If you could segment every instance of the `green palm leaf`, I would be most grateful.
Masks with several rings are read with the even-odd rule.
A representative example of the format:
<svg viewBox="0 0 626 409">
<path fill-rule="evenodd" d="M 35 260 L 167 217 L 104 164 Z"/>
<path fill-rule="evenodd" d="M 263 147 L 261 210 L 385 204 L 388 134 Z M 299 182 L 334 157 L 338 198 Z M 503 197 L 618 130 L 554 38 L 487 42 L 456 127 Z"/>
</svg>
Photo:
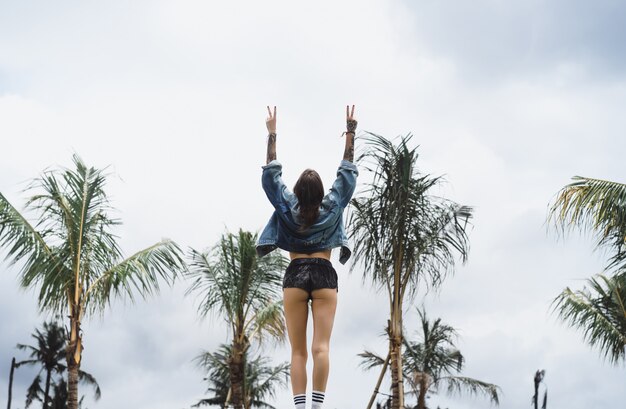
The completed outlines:
<svg viewBox="0 0 626 409">
<path fill-rule="evenodd" d="M 447 393 L 450 395 L 471 395 L 475 396 L 482 395 L 488 397 L 492 404 L 499 405 L 499 396 L 500 388 L 495 385 L 471 378 L 458 376 L 447 376 L 439 379 L 437 383 L 445 384 Z"/>
<path fill-rule="evenodd" d="M 624 263 L 626 256 L 625 250 L 626 240 L 626 184 L 602 180 L 575 176 L 572 183 L 564 187 L 558 194 L 554 204 L 550 208 L 548 219 L 553 221 L 563 232 L 576 228 L 593 233 L 596 237 L 598 247 L 607 247 L 613 249 L 615 253 L 606 269 L 613 269 L 622 270 L 626 267 Z"/>
<path fill-rule="evenodd" d="M 626 360 L 626 272 L 611 277 L 601 274 L 588 280 L 588 287 L 576 292 L 567 287 L 554 301 L 554 307 L 562 319 L 570 325 L 582 331 L 584 338 L 590 345 L 599 349 L 604 357 L 614 364 Z"/>
<path fill-rule="evenodd" d="M 134 294 L 138 294 L 145 298 L 159 291 L 159 284 L 161 280 L 170 285 L 174 284 L 177 274 L 171 274 L 172 271 L 176 272 L 185 270 L 185 264 L 182 258 L 182 251 L 176 243 L 170 240 L 164 240 L 138 252 L 101 273 L 93 282 L 86 292 L 87 298 L 91 303 L 91 311 L 102 311 L 105 304 L 114 296 L 127 296 L 130 300 L 134 300 Z"/>
<path fill-rule="evenodd" d="M 361 361 L 359 365 L 365 370 L 368 370 L 378 366 L 382 366 L 386 360 L 381 356 L 371 351 L 366 350 L 363 352 L 358 354 L 359 357 L 361 357 Z"/>
</svg>

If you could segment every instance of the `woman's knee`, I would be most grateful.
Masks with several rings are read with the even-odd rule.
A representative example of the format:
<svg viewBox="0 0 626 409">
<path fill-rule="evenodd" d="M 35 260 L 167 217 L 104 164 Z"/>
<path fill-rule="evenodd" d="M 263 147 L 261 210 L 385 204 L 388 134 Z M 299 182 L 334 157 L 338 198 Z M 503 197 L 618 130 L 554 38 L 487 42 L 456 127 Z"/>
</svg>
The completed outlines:
<svg viewBox="0 0 626 409">
<path fill-rule="evenodd" d="M 312 347 L 312 354 L 314 359 L 323 358 L 327 357 L 329 354 L 329 345 L 326 343 L 317 343 L 319 344 L 314 344 Z"/>
</svg>

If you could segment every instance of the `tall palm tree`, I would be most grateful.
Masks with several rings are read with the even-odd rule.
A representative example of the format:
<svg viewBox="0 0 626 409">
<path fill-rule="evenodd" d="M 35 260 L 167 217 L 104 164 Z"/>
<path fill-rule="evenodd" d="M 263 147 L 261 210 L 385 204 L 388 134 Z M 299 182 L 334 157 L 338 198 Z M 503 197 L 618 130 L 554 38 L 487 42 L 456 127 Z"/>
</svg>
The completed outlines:
<svg viewBox="0 0 626 409">
<path fill-rule="evenodd" d="M 549 212 L 548 218 L 563 232 L 576 229 L 593 233 L 596 238 L 596 247 L 608 250 L 611 255 L 604 272 L 589 279 L 584 290 L 574 291 L 568 287 L 555 299 L 553 304 L 561 319 L 582 331 L 584 339 L 592 346 L 597 346 L 606 358 L 613 364 L 626 360 L 626 196 L 626 184 L 609 181 L 575 176 L 574 182 L 564 187 L 559 193 Z"/>
<path fill-rule="evenodd" d="M 285 362 L 275 367 L 270 366 L 267 358 L 259 356 L 252 359 L 248 359 L 249 350 L 247 350 L 245 359 L 246 365 L 244 372 L 244 409 L 258 408 L 276 409 L 264 400 L 268 397 L 274 397 L 277 386 L 286 386 L 289 375 L 289 364 Z M 204 352 L 195 359 L 198 363 L 208 374 L 206 379 L 210 384 L 207 391 L 215 395 L 211 398 L 203 399 L 192 407 L 198 407 L 206 405 L 213 405 L 225 408 L 230 390 L 230 370 L 229 361 L 232 349 L 232 345 L 221 345 L 216 353 Z"/>
<path fill-rule="evenodd" d="M 43 323 L 43 331 L 37 329 L 32 336 L 36 341 L 36 346 L 22 344 L 18 344 L 17 348 L 21 350 L 25 350 L 30 352 L 30 359 L 22 361 L 16 364 L 17 367 L 24 365 L 41 365 L 41 368 L 28 390 L 26 405 L 27 408 L 34 400 L 39 400 L 43 402 L 43 408 L 47 408 L 50 400 L 50 389 L 52 378 L 54 374 L 62 374 L 66 368 L 62 362 L 65 358 L 66 336 L 65 329 L 53 321 Z M 41 387 L 41 372 L 45 373 L 45 385 L 43 389 Z"/>
<path fill-rule="evenodd" d="M 38 301 L 40 309 L 69 317 L 69 338 L 66 350 L 66 358 L 68 370 L 68 409 L 78 409 L 78 385 L 83 345 L 83 335 L 80 324 L 93 313 L 102 313 L 113 297 L 126 295 L 133 301 L 135 289 L 143 298 L 159 290 L 159 277 L 170 283 L 184 265 L 179 247 L 173 241 L 163 240 L 124 259 L 116 237 L 110 230 L 120 221 L 109 217 L 111 209 L 104 189 L 106 177 L 103 171 L 87 166 L 78 156 L 73 155 L 74 169 L 47 170 L 29 186 L 29 191 L 35 191 L 26 204 L 26 212 L 21 213 L 0 193 L 0 246 L 6 249 L 8 259 L 13 263 L 18 263 L 22 287 L 39 287 Z M 28 215 L 35 215 L 34 224 L 28 220 Z"/>
<path fill-rule="evenodd" d="M 403 354 L 403 373 L 411 389 L 410 394 L 417 396 L 417 409 L 425 409 L 428 394 L 442 391 L 450 395 L 467 393 L 471 395 L 483 395 L 489 398 L 492 403 L 499 405 L 499 392 L 500 388 L 496 385 L 475 379 L 459 375 L 463 369 L 465 359 L 454 343 L 457 333 L 454 328 L 443 323 L 440 318 L 430 321 L 424 310 L 418 310 L 422 333 L 420 342 L 403 341 L 406 348 Z M 363 358 L 362 365 L 367 369 L 383 364 L 383 358 L 369 351 L 359 354 Z"/>
<path fill-rule="evenodd" d="M 41 369 L 28 388 L 25 407 L 27 408 L 36 400 L 41 401 L 43 409 L 53 407 L 53 400 L 58 400 L 58 384 L 67 385 L 63 377 L 67 367 L 63 364 L 66 354 L 67 333 L 64 328 L 54 321 L 43 323 L 43 331 L 37 329 L 32 336 L 36 341 L 36 346 L 20 344 L 16 345 L 18 349 L 30 352 L 30 359 L 19 362 L 15 366 L 27 365 L 31 366 L 40 365 Z M 95 398 L 100 399 L 101 391 L 94 377 L 79 369 L 79 379 L 95 388 Z M 41 380 L 42 371 L 45 375 L 45 381 L 44 388 L 41 387 Z M 50 395 L 51 386 L 56 393 Z"/>
<path fill-rule="evenodd" d="M 374 174 L 372 183 L 368 184 L 364 196 L 352 200 L 352 210 L 349 221 L 349 233 L 355 244 L 355 265 L 359 262 L 363 265 L 366 277 L 370 278 L 374 284 L 384 288 L 388 294 L 390 317 L 388 324 L 389 349 L 392 383 L 392 409 L 404 408 L 404 391 L 402 355 L 403 338 L 402 331 L 404 301 L 413 298 L 420 282 L 436 288 L 453 269 L 456 254 L 465 262 L 469 249 L 469 241 L 466 231 L 467 222 L 472 215 L 472 209 L 449 200 L 435 196 L 431 190 L 442 182 L 441 178 L 419 173 L 417 166 L 418 150 L 409 147 L 411 135 L 403 136 L 397 145 L 379 135 L 369 133 L 365 138 L 367 149 L 358 161 Z"/>
<path fill-rule="evenodd" d="M 14 371 L 16 367 L 16 361 L 15 357 L 13 357 L 11 363 L 10 373 L 9 377 L 8 394 L 8 398 L 7 409 L 11 409 L 12 397 L 12 389 L 13 383 Z"/>
<path fill-rule="evenodd" d="M 285 328 L 280 292 L 283 272 L 286 266 L 286 259 L 278 253 L 271 254 L 262 258 L 257 258 L 255 246 L 258 235 L 241 230 L 237 234 L 225 233 L 211 251 L 201 252 L 191 249 L 189 268 L 193 282 L 187 293 L 195 292 L 200 294 L 199 312 L 203 317 L 212 312 L 219 314 L 225 319 L 232 336 L 232 341 L 229 360 L 230 387 L 229 402 L 237 409 L 245 407 L 245 356 L 253 337 L 262 342 L 263 336 L 268 335 L 278 340 L 284 340 Z"/>
</svg>

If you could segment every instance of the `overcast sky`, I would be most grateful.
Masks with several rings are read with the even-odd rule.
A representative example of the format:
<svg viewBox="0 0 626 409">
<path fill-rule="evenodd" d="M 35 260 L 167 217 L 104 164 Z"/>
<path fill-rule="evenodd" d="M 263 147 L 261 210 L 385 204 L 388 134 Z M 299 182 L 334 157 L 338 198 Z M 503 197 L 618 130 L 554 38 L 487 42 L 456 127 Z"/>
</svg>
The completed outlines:
<svg viewBox="0 0 626 409">
<path fill-rule="evenodd" d="M 21 209 L 26 182 L 48 167 L 71 166 L 71 155 L 76 152 L 90 165 L 109 168 L 108 192 L 124 223 L 117 231 L 128 254 L 169 236 L 185 247 L 208 248 L 228 229 L 261 230 L 272 210 L 260 186 L 260 171 L 265 159 L 265 105 L 278 105 L 278 154 L 289 186 L 307 166 L 318 170 L 329 187 L 342 155 L 346 104 L 355 104 L 360 131 L 371 131 L 391 138 L 412 132 L 419 147 L 421 172 L 446 176 L 447 183 L 438 193 L 475 209 L 469 258 L 436 294 L 420 295 L 406 311 L 406 336 L 417 337 L 416 306 L 424 304 L 431 317 L 440 317 L 461 333 L 457 345 L 466 357 L 465 375 L 498 384 L 503 390 L 501 408 L 529 408 L 535 370 L 545 368 L 551 408 L 621 408 L 626 397 L 625 367 L 612 367 L 550 312 L 550 303 L 566 286 L 581 288 L 586 278 L 601 271 L 607 256 L 594 251 L 591 238 L 574 235 L 561 239 L 546 224 L 547 206 L 574 174 L 624 182 L 626 130 L 626 3 L 615 1 L 444 1 L 318 1 L 314 2 L 268 1 L 0 2 L 0 191 Z M 87 389 L 88 408 L 182 409 L 205 397 L 203 375 L 191 360 L 203 350 L 213 350 L 228 338 L 221 320 L 198 320 L 195 299 L 183 295 L 189 283 L 182 282 L 137 305 L 116 301 L 101 319 L 95 316 L 83 326 L 85 347 L 82 368 L 97 377 L 104 396 L 94 404 Z M 380 336 L 387 317 L 386 296 L 361 281 L 362 271 L 339 265 L 333 253 L 340 277 L 338 310 L 331 346 L 332 366 L 325 407 L 332 409 L 365 408 L 378 374 L 361 372 L 356 354 L 367 348 L 385 354 L 386 342 Z M 5 402 L 11 356 L 25 357 L 14 344 L 31 342 L 30 335 L 43 321 L 33 292 L 18 288 L 17 269 L 0 263 L 0 402 Z M 461 409 L 487 408 L 485 399 L 432 397 L 429 405 Z M 22 408 L 26 389 L 36 372 L 22 367 L 16 373 L 13 408 Z M 277 363 L 290 358 L 287 346 L 264 349 Z M 291 392 L 284 388 L 273 403 L 278 408 L 292 407 Z"/>
</svg>

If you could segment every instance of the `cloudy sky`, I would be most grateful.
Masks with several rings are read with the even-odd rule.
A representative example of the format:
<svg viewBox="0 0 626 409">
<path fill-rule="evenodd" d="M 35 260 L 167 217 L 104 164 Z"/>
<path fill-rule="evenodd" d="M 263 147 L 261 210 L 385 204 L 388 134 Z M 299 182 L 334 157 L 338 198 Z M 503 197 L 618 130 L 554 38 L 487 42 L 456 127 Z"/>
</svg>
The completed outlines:
<svg viewBox="0 0 626 409">
<path fill-rule="evenodd" d="M 290 186 L 305 167 L 318 169 L 329 186 L 342 155 L 345 104 L 355 104 L 360 129 L 392 137 L 412 132 L 419 147 L 421 171 L 447 177 L 441 195 L 475 208 L 470 257 L 437 293 L 421 294 L 407 310 L 406 334 L 415 339 L 417 331 L 415 306 L 424 304 L 430 316 L 442 318 L 461 333 L 457 344 L 466 357 L 465 375 L 500 385 L 503 409 L 529 408 L 534 371 L 545 368 L 551 408 L 621 408 L 626 397 L 625 367 L 612 367 L 551 313 L 550 302 L 566 286 L 581 288 L 586 278 L 601 271 L 607 256 L 593 251 L 591 237 L 573 235 L 560 239 L 546 224 L 547 206 L 574 174 L 624 182 L 626 79 L 626 4 L 615 1 L 444 1 L 322 0 L 314 2 L 268 1 L 0 2 L 0 191 L 21 209 L 26 183 L 48 167 L 70 166 L 73 152 L 95 167 L 109 167 L 108 192 L 124 223 L 117 231 L 127 254 L 168 236 L 186 247 L 207 248 L 227 229 L 260 230 L 272 211 L 258 182 L 265 157 L 265 105 L 278 105 L 278 158 L 285 165 L 284 178 Z M 183 296 L 189 283 L 181 282 L 143 303 L 115 302 L 101 317 L 93 317 L 85 324 L 83 368 L 98 378 L 104 397 L 95 404 L 86 388 L 88 408 L 182 409 L 205 396 L 201 373 L 191 361 L 202 350 L 212 350 L 228 339 L 222 321 L 198 319 L 195 299 Z M 339 305 L 332 341 L 332 366 L 325 407 L 333 409 L 365 408 L 378 373 L 362 373 L 356 355 L 365 348 L 385 353 L 385 340 L 380 337 L 386 318 L 386 297 L 362 282 L 362 271 L 337 264 L 340 277 Z M 43 322 L 32 291 L 19 288 L 16 269 L 6 263 L 0 264 L 0 402 L 5 402 L 11 356 L 23 357 L 14 344 L 30 342 L 30 333 Z M 460 409 L 487 408 L 485 399 L 431 397 L 430 405 Z M 21 368 L 16 372 L 14 408 L 23 408 L 25 390 L 36 371 Z M 288 360 L 288 347 L 267 345 L 265 351 L 277 362 Z M 292 407 L 290 391 L 283 389 L 274 401 L 275 407 Z"/>
</svg>

